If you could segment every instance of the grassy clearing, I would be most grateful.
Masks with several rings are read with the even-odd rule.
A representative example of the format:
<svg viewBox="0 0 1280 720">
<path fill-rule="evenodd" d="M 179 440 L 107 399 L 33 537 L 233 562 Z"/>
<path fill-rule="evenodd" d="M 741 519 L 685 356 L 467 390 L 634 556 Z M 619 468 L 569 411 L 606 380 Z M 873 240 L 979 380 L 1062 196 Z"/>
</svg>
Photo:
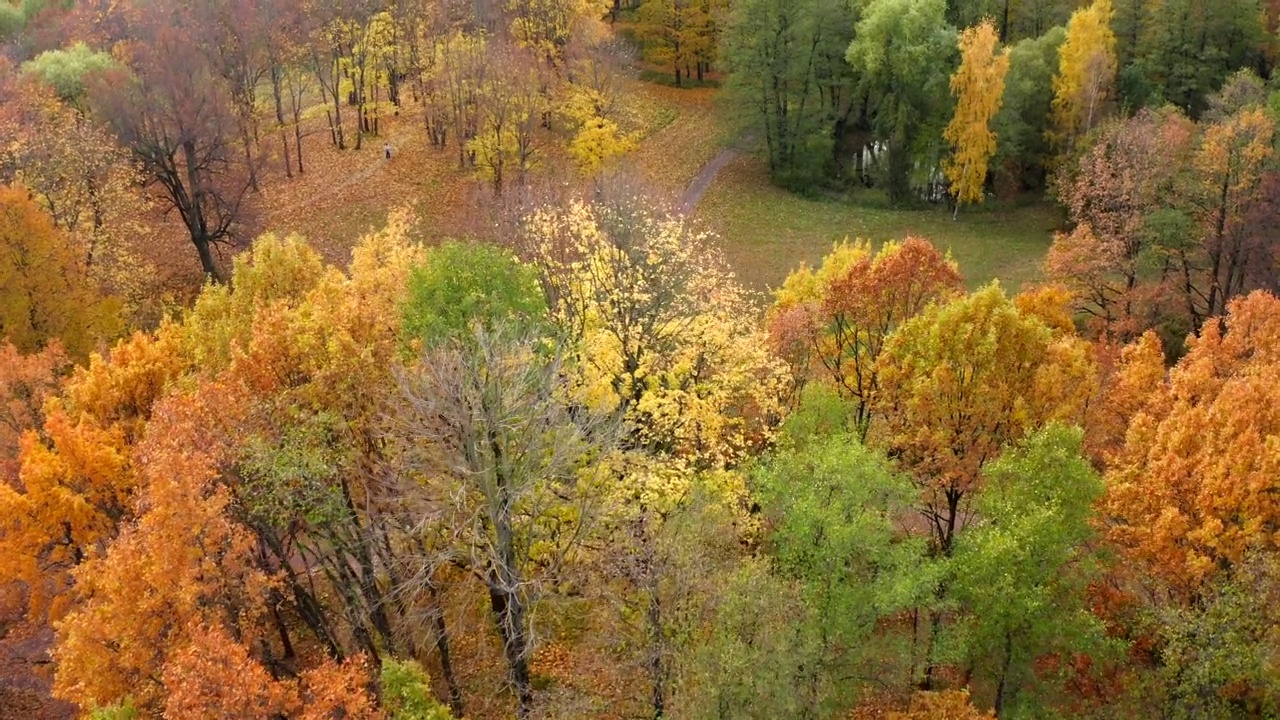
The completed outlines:
<svg viewBox="0 0 1280 720">
<path fill-rule="evenodd" d="M 802 198 L 770 184 L 762 161 L 745 155 L 726 165 L 698 207 L 698 216 L 720 234 L 723 250 L 740 279 L 752 290 L 763 291 L 777 287 L 791 269 L 804 262 L 814 265 L 830 250 L 833 243 L 846 238 L 866 238 L 878 243 L 911 235 L 924 237 L 952 253 L 970 287 L 977 287 L 997 278 L 1011 292 L 1038 278 L 1040 266 L 1062 217 L 1055 208 L 1045 205 L 1013 209 L 963 212 L 956 222 L 945 209 L 895 210 L 886 207 L 878 195 L 868 193 L 848 200 L 819 200 Z"/>
</svg>

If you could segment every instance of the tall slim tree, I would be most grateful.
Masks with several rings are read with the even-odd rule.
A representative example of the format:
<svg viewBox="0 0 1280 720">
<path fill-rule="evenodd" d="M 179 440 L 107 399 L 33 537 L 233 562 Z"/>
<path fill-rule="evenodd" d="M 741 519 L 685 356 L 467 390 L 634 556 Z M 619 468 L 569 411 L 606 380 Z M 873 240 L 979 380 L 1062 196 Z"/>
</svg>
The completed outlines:
<svg viewBox="0 0 1280 720">
<path fill-rule="evenodd" d="M 1068 24 L 1066 38 L 1059 51 L 1059 69 L 1053 80 L 1054 98 L 1053 104 L 1054 138 L 1061 149 L 1071 149 L 1100 122 L 1112 93 L 1116 74 L 1116 40 L 1110 25 L 1113 12 L 1111 0 L 1095 0 L 1089 7 L 1076 10 Z"/>
<path fill-rule="evenodd" d="M 998 41 L 994 25 L 987 20 L 976 26 L 965 30 L 958 37 L 961 65 L 951 78 L 951 90 L 956 99 L 956 109 L 952 120 L 944 131 L 944 137 L 952 147 L 952 155 L 944 164 L 944 170 L 951 185 L 950 190 L 955 199 L 957 214 L 961 204 L 982 201 L 990 158 L 995 154 L 997 143 L 991 124 L 1001 105 L 1010 61 L 1008 51 L 997 51 Z"/>
<path fill-rule="evenodd" d="M 603 466 L 601 455 L 610 451 L 613 423 L 607 415 L 572 409 L 565 403 L 566 377 L 559 357 L 544 357 L 537 337 L 500 327 L 493 331 L 477 328 L 472 343 L 455 340 L 429 353 L 404 381 L 405 400 L 402 420 L 412 448 L 410 452 L 435 516 L 450 518 L 458 544 L 454 557 L 484 585 L 499 633 L 519 719 L 530 717 L 534 701 L 530 665 L 535 639 L 532 608 L 574 548 L 585 539 L 596 516 L 593 489 Z"/>
<path fill-rule="evenodd" d="M 927 147 L 922 149 L 930 130 L 941 125 L 947 109 L 937 98 L 946 98 L 945 88 L 955 46 L 955 30 L 945 21 L 946 0 L 873 0 L 866 6 L 846 56 L 860 82 L 860 89 L 869 98 L 868 109 L 876 138 L 887 146 L 888 159 L 886 184 L 891 202 L 901 203 L 910 199 L 912 193 L 911 174 L 917 163 L 930 167 L 936 160 Z"/>
</svg>

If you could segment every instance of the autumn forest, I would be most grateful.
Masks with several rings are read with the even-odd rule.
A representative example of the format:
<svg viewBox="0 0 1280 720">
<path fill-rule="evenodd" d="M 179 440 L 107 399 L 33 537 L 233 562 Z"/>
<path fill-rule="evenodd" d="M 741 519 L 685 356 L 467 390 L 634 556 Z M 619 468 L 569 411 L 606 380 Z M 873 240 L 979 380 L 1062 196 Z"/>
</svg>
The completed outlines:
<svg viewBox="0 0 1280 720">
<path fill-rule="evenodd" d="M 494 719 L 873 720 L 1280 718 L 1280 3 L 1276 0 L 0 0 L 0 720 L 490 720 Z"/>
</svg>

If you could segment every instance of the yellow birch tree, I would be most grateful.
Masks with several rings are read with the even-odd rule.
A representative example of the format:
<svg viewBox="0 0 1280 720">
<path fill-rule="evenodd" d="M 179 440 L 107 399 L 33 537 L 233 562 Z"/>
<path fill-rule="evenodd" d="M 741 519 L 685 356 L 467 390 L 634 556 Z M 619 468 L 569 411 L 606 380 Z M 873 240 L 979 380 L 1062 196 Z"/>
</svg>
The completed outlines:
<svg viewBox="0 0 1280 720">
<path fill-rule="evenodd" d="M 962 62 L 950 81 L 951 90 L 957 101 L 955 115 L 943 133 L 952 150 L 952 155 L 944 165 L 944 171 L 950 183 L 951 192 L 956 200 L 956 213 L 962 203 L 981 202 L 989 161 L 997 149 L 995 134 L 989 124 L 1000 108 L 1010 61 L 1007 51 L 997 51 L 998 37 L 994 24 L 988 19 L 978 25 L 964 30 L 959 36 L 958 43 Z"/>
<path fill-rule="evenodd" d="M 1114 84 L 1117 69 L 1116 50 L 1116 39 L 1110 25 L 1113 9 L 1111 0 L 1096 0 L 1090 6 L 1074 12 L 1067 26 L 1067 36 L 1059 51 L 1059 69 L 1052 82 L 1054 94 L 1052 103 L 1053 121 L 1050 140 L 1060 148 L 1069 149 L 1079 137 L 1088 134 L 1101 118 L 1103 106 Z"/>
</svg>

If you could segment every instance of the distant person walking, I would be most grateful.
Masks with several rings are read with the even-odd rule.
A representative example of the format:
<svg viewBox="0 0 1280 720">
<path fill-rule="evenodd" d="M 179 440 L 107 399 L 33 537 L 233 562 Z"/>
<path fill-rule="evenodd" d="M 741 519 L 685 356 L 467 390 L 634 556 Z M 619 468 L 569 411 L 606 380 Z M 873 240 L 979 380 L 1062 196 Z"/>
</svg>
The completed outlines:
<svg viewBox="0 0 1280 720">
<path fill-rule="evenodd" d="M 389 160 L 392 156 L 392 149 L 388 141 L 387 143 L 384 143 L 384 151 L 385 159 Z"/>
</svg>

